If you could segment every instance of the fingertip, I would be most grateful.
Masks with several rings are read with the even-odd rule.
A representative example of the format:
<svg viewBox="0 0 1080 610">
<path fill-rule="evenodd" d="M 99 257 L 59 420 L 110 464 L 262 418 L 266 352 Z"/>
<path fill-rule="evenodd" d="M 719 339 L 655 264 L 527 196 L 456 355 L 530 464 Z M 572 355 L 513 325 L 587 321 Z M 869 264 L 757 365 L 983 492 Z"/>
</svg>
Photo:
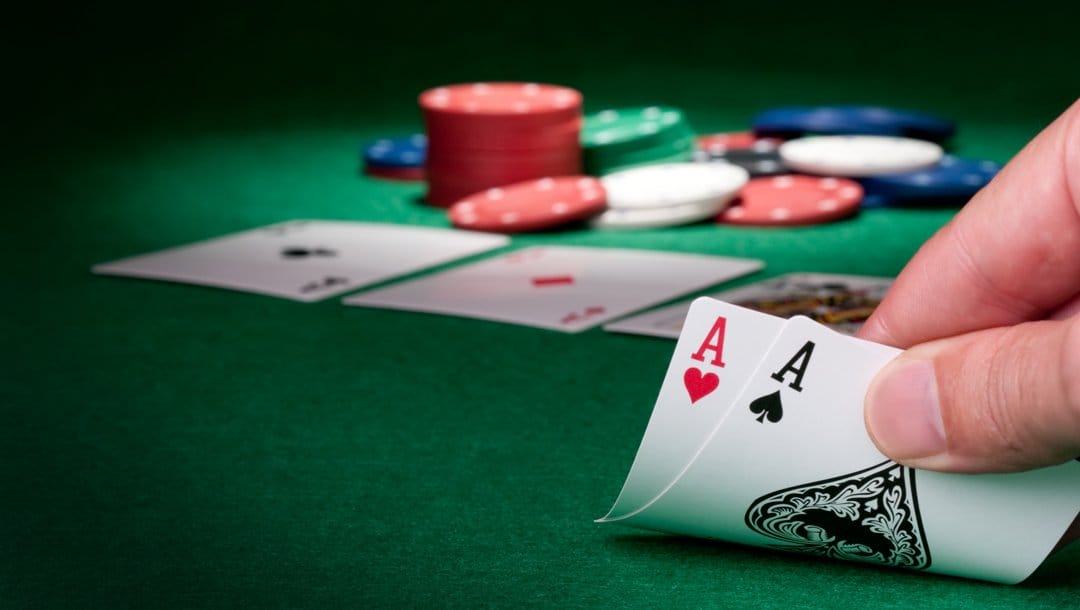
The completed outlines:
<svg viewBox="0 0 1080 610">
<path fill-rule="evenodd" d="M 896 461 L 915 467 L 939 467 L 947 450 L 947 445 L 938 392 L 936 374 L 931 360 L 901 356 L 882 369 L 870 385 L 866 396 L 864 416 L 867 429 L 872 440 L 885 455 Z"/>
</svg>

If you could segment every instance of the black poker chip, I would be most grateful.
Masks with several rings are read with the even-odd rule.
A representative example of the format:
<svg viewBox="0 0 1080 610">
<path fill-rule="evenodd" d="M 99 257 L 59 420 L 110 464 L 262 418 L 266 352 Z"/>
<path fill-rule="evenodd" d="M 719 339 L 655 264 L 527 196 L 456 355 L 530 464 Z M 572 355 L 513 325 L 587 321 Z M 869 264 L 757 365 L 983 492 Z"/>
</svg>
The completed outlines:
<svg viewBox="0 0 1080 610">
<path fill-rule="evenodd" d="M 723 161 L 743 168 L 753 177 L 765 177 L 791 173 L 790 169 L 786 167 L 775 146 L 760 146 L 750 149 L 738 149 L 722 151 L 698 151 L 695 155 L 695 160 L 699 162 L 710 162 Z"/>
</svg>

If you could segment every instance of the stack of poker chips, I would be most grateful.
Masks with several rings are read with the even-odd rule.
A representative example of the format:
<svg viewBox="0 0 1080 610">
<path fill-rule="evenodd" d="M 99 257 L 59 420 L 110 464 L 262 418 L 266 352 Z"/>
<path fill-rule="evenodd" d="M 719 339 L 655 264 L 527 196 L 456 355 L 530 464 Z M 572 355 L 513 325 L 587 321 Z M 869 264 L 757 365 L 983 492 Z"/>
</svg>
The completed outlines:
<svg viewBox="0 0 1080 610">
<path fill-rule="evenodd" d="M 606 175 L 601 180 L 606 193 L 608 210 L 590 221 L 590 226 L 600 229 L 631 229 L 661 227 L 689 224 L 714 217 L 726 208 L 747 182 L 750 176 L 746 170 L 730 164 L 706 164 L 682 162 L 633 167 Z"/>
<path fill-rule="evenodd" d="M 690 161 L 696 148 L 695 135 L 682 110 L 673 107 L 649 106 L 604 110 L 586 117 L 582 135 L 584 166 L 587 174 L 600 176 L 633 166 Z"/>
<path fill-rule="evenodd" d="M 474 83 L 440 87 L 423 92 L 419 99 L 428 135 L 377 141 L 364 151 L 366 174 L 396 180 L 427 180 L 427 202 L 447 208 L 451 223 L 462 228 L 510 233 L 547 230 L 574 225 L 603 229 L 635 229 L 673 226 L 710 220 L 729 225 L 784 226 L 832 222 L 856 214 L 861 208 L 963 205 L 998 173 L 999 164 L 945 155 L 941 145 L 956 133 L 955 123 L 926 113 L 872 106 L 776 107 L 757 114 L 749 131 L 695 135 L 680 109 L 661 106 L 608 109 L 582 118 L 582 94 L 566 87 L 521 83 Z M 716 174 L 701 171 L 700 165 L 715 165 Z"/>
<path fill-rule="evenodd" d="M 428 182 L 427 203 L 445 208 L 466 196 L 494 187 L 550 176 L 574 175 L 581 173 L 581 151 L 582 97 L 579 92 L 565 87 L 527 83 L 475 83 L 440 87 L 424 91 L 418 99 L 423 112 L 428 142 L 426 173 Z"/>
<path fill-rule="evenodd" d="M 363 147 L 364 172 L 368 175 L 391 180 L 412 181 L 423 181 L 425 177 L 424 167 L 426 158 L 427 140 L 423 134 L 416 134 L 406 137 L 382 138 Z"/>
</svg>

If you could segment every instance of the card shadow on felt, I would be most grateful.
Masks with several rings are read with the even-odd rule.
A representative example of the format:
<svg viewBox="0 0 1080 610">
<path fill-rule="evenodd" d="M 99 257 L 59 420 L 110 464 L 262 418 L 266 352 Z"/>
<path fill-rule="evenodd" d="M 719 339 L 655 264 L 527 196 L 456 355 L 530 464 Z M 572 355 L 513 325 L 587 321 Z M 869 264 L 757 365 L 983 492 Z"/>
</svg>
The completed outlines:
<svg viewBox="0 0 1080 610">
<path fill-rule="evenodd" d="M 775 549 L 757 547 L 719 540 L 657 533 L 612 535 L 607 542 L 621 551 L 650 554 L 659 557 L 673 557 L 680 561 L 691 560 L 720 560 L 738 562 L 760 562 L 772 569 L 802 569 L 815 570 L 815 577 L 822 577 L 821 566 L 826 565 L 832 566 L 832 576 L 838 579 L 851 578 L 852 569 L 876 578 L 886 574 L 898 579 L 911 579 L 911 583 L 917 583 L 926 578 L 946 578 L 950 577 L 865 563 L 850 562 Z M 978 581 L 962 579 L 974 584 L 989 584 Z"/>
<path fill-rule="evenodd" d="M 818 570 L 816 576 L 821 576 L 821 565 L 831 565 L 836 579 L 850 578 L 853 569 L 875 579 L 886 575 L 916 584 L 927 579 L 943 579 L 966 583 L 976 586 L 1050 590 L 1055 589 L 1072 589 L 1080 586 L 1080 541 L 1051 556 L 1026 580 L 1016 585 L 1003 585 L 977 580 L 876 565 L 822 558 L 785 551 L 762 548 L 716 540 L 657 533 L 614 534 L 608 537 L 607 543 L 621 552 L 646 553 L 659 557 L 671 557 L 681 559 L 706 560 L 710 559 L 743 562 L 765 562 L 772 567 Z"/>
<path fill-rule="evenodd" d="M 1028 579 L 1016 586 L 1034 589 L 1073 589 L 1080 588 L 1080 542 L 1074 542 L 1063 549 L 1051 555 Z"/>
</svg>

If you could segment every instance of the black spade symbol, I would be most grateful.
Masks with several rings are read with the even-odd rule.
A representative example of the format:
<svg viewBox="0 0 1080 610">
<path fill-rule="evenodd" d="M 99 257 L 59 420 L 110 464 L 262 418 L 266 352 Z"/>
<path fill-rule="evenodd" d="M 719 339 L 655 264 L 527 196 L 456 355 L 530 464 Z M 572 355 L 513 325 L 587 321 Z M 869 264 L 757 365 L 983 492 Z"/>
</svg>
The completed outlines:
<svg viewBox="0 0 1080 610">
<path fill-rule="evenodd" d="M 783 408 L 779 390 L 772 393 L 762 396 L 756 399 L 750 403 L 749 409 L 753 414 L 761 414 L 756 418 L 758 422 L 763 423 L 766 418 L 772 423 L 778 423 L 783 418 Z"/>
</svg>

